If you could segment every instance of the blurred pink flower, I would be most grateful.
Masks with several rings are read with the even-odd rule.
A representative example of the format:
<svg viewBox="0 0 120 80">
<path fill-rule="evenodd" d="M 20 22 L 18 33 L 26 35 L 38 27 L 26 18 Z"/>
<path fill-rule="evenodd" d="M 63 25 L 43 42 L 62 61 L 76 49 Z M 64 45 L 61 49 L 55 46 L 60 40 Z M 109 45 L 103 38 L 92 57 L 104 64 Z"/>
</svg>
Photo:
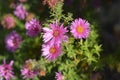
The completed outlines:
<svg viewBox="0 0 120 80">
<path fill-rule="evenodd" d="M 29 78 L 30 79 L 35 77 L 38 73 L 38 71 L 34 69 L 33 68 L 32 60 L 27 60 L 25 63 L 25 64 L 22 69 L 21 72 L 21 76 L 22 74 L 24 79 L 28 79 Z"/>
<path fill-rule="evenodd" d="M 15 21 L 13 17 L 11 16 L 13 15 L 7 14 L 9 15 L 5 15 L 2 20 L 1 24 L 2 24 L 4 28 L 9 29 L 16 27 L 15 26 Z"/>
<path fill-rule="evenodd" d="M 21 4 L 17 5 L 17 6 L 14 12 L 14 15 L 18 17 L 18 18 L 24 20 L 22 19 L 26 19 L 25 18 L 28 13 L 22 4 Z"/>
<path fill-rule="evenodd" d="M 11 70 L 13 70 L 12 66 L 14 62 L 12 61 L 8 64 L 6 64 L 6 61 L 5 58 L 2 65 L 0 65 L 0 77 L 4 77 L 6 80 L 10 80 L 10 78 L 14 78 L 13 74 L 15 73 Z"/>
<path fill-rule="evenodd" d="M 40 33 L 41 29 L 41 26 L 38 20 L 34 19 L 31 20 L 27 22 L 26 21 L 25 28 L 27 31 L 27 33 L 26 34 L 31 37 L 36 36 Z"/>
<path fill-rule="evenodd" d="M 59 44 L 63 41 L 67 41 L 68 37 L 69 36 L 64 35 L 68 32 L 66 28 L 65 29 L 62 23 L 59 27 L 57 20 L 55 23 L 51 24 L 50 25 L 50 29 L 48 28 L 43 28 L 44 32 L 43 37 L 44 42 L 46 43 L 50 41 L 50 43 L 54 43 L 52 44 L 56 43 L 54 44 Z"/>
<path fill-rule="evenodd" d="M 72 35 L 76 38 L 80 39 L 83 38 L 87 38 L 89 36 L 90 28 L 89 26 L 91 25 L 86 21 L 80 18 L 79 19 L 75 19 L 72 23 L 70 27 Z"/>
<path fill-rule="evenodd" d="M 55 60 L 61 53 L 61 45 L 51 44 L 43 44 L 42 49 L 42 57 L 43 55 L 46 59 L 51 60 Z"/>
<path fill-rule="evenodd" d="M 11 33 L 6 36 L 5 41 L 6 48 L 10 51 L 13 52 L 20 47 L 20 45 L 22 41 L 22 40 L 21 36 L 17 33 L 15 32 L 17 31 L 12 31 Z"/>
<path fill-rule="evenodd" d="M 63 80 L 63 76 L 61 72 L 56 72 L 56 77 L 55 75 L 56 80 Z"/>
<path fill-rule="evenodd" d="M 26 68 L 24 68 L 21 70 L 21 74 L 25 77 L 23 77 L 24 79 L 29 78 L 33 78 L 37 75 L 37 71 L 33 70 L 30 70 Z"/>
</svg>

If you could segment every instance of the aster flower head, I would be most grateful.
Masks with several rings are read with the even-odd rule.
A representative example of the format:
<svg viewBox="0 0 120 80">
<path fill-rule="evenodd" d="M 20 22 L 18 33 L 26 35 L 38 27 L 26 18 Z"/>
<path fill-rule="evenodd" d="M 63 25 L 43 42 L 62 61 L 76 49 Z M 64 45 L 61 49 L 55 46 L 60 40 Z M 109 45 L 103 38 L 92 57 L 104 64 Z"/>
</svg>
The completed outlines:
<svg viewBox="0 0 120 80">
<path fill-rule="evenodd" d="M 56 77 L 55 75 L 56 80 L 63 80 L 63 76 L 61 72 L 56 72 Z"/>
<path fill-rule="evenodd" d="M 26 22 L 25 26 L 26 32 L 27 30 L 26 34 L 31 37 L 36 36 L 40 33 L 41 29 L 41 26 L 38 20 L 34 19 L 29 20 L 31 21 Z"/>
<path fill-rule="evenodd" d="M 19 48 L 21 44 L 22 40 L 21 36 L 15 31 L 12 31 L 11 33 L 7 35 L 5 39 L 5 43 L 7 50 L 11 51 L 12 52 L 13 52 Z"/>
<path fill-rule="evenodd" d="M 52 43 L 59 44 L 63 41 L 67 41 L 68 38 L 65 34 L 68 32 L 66 28 L 64 28 L 63 24 L 59 25 L 58 22 L 59 21 L 54 22 L 56 23 L 50 24 L 50 29 L 48 28 L 43 28 L 44 32 L 43 37 L 43 39 L 45 43 L 49 42 Z"/>
<path fill-rule="evenodd" d="M 14 74 L 13 76 L 14 72 L 11 70 L 13 70 L 12 66 L 14 62 L 12 61 L 8 64 L 7 65 L 5 58 L 2 65 L 0 65 L 0 77 L 7 79 L 5 80 L 10 80 L 10 78 L 14 78 Z"/>
<path fill-rule="evenodd" d="M 26 64 L 22 67 L 21 71 L 21 75 L 22 75 L 24 79 L 28 79 L 29 78 L 30 79 L 35 77 L 38 73 L 38 71 L 34 69 L 33 62 L 34 64 L 33 60 L 28 60 L 24 63 Z"/>
<path fill-rule="evenodd" d="M 55 60 L 61 53 L 61 45 L 53 44 L 43 44 L 42 47 L 42 56 L 43 56 L 48 60 Z"/>
<path fill-rule="evenodd" d="M 13 15 L 7 14 L 9 15 L 5 15 L 2 20 L 1 24 L 2 24 L 4 28 L 9 29 L 16 27 L 15 26 L 15 21 L 13 17 L 11 16 Z"/>
<path fill-rule="evenodd" d="M 90 29 L 89 25 L 90 27 L 90 25 L 87 21 L 80 18 L 79 19 L 75 19 L 72 23 L 70 27 L 72 35 L 77 39 L 87 38 L 89 35 Z"/>
<path fill-rule="evenodd" d="M 19 19 L 24 20 L 27 14 L 28 14 L 26 10 L 22 4 L 18 4 L 20 5 L 17 5 L 15 11 L 14 10 L 14 15 L 18 17 Z"/>
</svg>

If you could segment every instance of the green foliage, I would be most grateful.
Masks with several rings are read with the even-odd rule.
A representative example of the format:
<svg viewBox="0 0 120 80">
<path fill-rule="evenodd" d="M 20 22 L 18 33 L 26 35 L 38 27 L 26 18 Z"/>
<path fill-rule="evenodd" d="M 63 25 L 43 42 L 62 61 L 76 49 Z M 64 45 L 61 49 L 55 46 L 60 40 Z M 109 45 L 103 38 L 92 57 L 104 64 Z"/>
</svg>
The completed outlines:
<svg viewBox="0 0 120 80">
<path fill-rule="evenodd" d="M 51 23 L 52 23 L 57 20 L 58 22 L 62 22 L 66 24 L 67 24 L 71 23 L 69 22 L 73 20 L 72 15 L 73 14 L 69 13 L 66 15 L 63 14 L 63 3 L 62 2 L 58 2 L 58 3 L 52 10 L 51 8 L 50 15 L 49 19 L 46 19 L 45 23 L 42 25 L 48 27 L 50 22 Z"/>
<path fill-rule="evenodd" d="M 97 66 L 93 63 L 97 63 L 100 58 L 101 46 L 102 45 L 98 44 L 98 36 L 99 38 L 97 29 L 94 25 L 90 25 L 92 26 L 89 28 L 91 28 L 89 38 L 84 40 L 85 39 L 77 40 L 76 39 L 72 37 L 74 36 L 69 35 L 69 40 L 61 45 L 64 47 L 62 48 L 63 52 L 61 56 L 54 62 L 50 62 L 46 67 L 46 69 L 51 75 L 51 73 L 56 71 L 60 71 L 62 72 L 64 76 L 64 80 L 89 80 L 87 74 L 88 76 L 89 71 L 87 68 L 87 67 L 92 65 L 93 66 L 92 69 L 93 69 Z M 58 3 L 58 5 L 53 9 L 52 9 L 50 13 L 51 15 L 49 21 L 47 18 L 47 20 L 44 24 L 45 27 L 49 27 L 49 23 L 53 23 L 56 19 L 57 20 L 61 23 L 61 22 L 65 24 L 63 25 L 69 26 L 71 21 L 73 20 L 72 15 L 73 14 L 69 13 L 68 14 L 66 17 L 63 13 L 62 5 L 63 5 L 62 3 Z M 84 73 L 86 71 L 84 70 L 85 66 L 88 71 L 88 72 L 88 73 Z M 83 71 L 82 69 L 83 67 Z M 86 76 L 84 75 L 86 74 Z"/>
</svg>

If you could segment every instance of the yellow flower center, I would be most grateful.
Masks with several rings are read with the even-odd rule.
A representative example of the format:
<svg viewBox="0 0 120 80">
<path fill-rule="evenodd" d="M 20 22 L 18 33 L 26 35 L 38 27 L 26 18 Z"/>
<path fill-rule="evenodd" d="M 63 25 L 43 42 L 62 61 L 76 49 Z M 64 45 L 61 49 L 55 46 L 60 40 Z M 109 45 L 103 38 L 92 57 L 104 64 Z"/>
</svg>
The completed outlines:
<svg viewBox="0 0 120 80">
<path fill-rule="evenodd" d="M 61 33 L 57 30 L 54 30 L 53 32 L 53 36 L 56 37 Z"/>
<path fill-rule="evenodd" d="M 78 33 L 83 33 L 84 29 L 82 26 L 78 26 L 77 25 L 76 30 Z"/>
<path fill-rule="evenodd" d="M 55 47 L 51 47 L 49 50 L 50 53 L 53 54 L 56 52 L 56 48 Z"/>
</svg>

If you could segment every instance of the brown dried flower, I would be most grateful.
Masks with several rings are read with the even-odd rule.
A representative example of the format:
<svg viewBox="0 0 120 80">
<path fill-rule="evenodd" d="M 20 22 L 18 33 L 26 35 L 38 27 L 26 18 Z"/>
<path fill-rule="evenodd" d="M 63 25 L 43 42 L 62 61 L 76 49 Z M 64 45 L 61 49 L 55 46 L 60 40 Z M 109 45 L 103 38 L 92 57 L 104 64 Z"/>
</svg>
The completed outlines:
<svg viewBox="0 0 120 80">
<path fill-rule="evenodd" d="M 12 15 L 10 14 L 6 14 L 8 15 L 3 16 L 3 18 L 1 22 L 1 24 L 2 24 L 4 28 L 9 29 L 16 27 L 15 26 L 15 21 Z"/>
<path fill-rule="evenodd" d="M 46 76 L 46 71 L 44 70 L 40 70 L 38 75 L 41 76 Z"/>
<path fill-rule="evenodd" d="M 26 21 L 28 21 L 34 18 L 36 16 L 32 13 L 28 13 L 28 15 L 26 17 Z"/>
<path fill-rule="evenodd" d="M 50 8 L 54 8 L 59 1 L 62 1 L 63 3 L 63 0 L 44 0 L 43 3 L 45 6 L 47 4 Z"/>
</svg>

